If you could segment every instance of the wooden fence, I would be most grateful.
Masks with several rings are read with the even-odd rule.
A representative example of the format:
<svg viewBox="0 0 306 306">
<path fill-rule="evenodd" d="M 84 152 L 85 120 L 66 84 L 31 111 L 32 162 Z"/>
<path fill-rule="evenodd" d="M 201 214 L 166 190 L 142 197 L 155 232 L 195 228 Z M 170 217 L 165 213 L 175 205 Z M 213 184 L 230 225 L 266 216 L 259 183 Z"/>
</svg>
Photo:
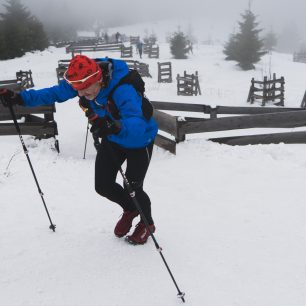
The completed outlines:
<svg viewBox="0 0 306 306">
<path fill-rule="evenodd" d="M 149 54 L 149 51 L 152 45 L 153 44 L 148 43 L 144 43 L 146 44 L 143 44 L 143 53 L 145 54 Z"/>
<path fill-rule="evenodd" d="M 159 58 L 159 46 L 157 45 L 150 45 L 149 51 L 148 53 L 148 57 L 151 58 Z"/>
<path fill-rule="evenodd" d="M 149 58 L 159 58 L 159 47 L 158 45 L 150 44 L 152 43 L 147 43 L 143 45 L 143 53 L 148 55 Z"/>
<path fill-rule="evenodd" d="M 126 47 L 123 45 L 122 44 L 121 53 L 121 58 L 126 58 L 133 57 L 133 48 L 132 46 Z"/>
<path fill-rule="evenodd" d="M 58 84 L 63 78 L 63 76 L 68 67 L 69 64 L 71 60 L 59 60 L 58 63 L 58 67 L 56 69 L 56 73 L 58 81 Z"/>
<path fill-rule="evenodd" d="M 177 75 L 177 95 L 191 96 L 194 95 L 201 95 L 201 92 L 198 77 L 198 73 L 196 70 L 195 74 L 187 74 L 185 70 L 183 76 Z"/>
<path fill-rule="evenodd" d="M 122 43 L 111 43 L 107 44 L 105 43 L 106 44 L 87 45 L 71 45 L 67 47 L 66 48 L 66 53 L 71 53 L 73 58 L 75 55 L 76 54 L 81 54 L 85 52 L 105 51 L 117 51 L 121 52 L 122 47 Z"/>
<path fill-rule="evenodd" d="M 168 83 L 172 83 L 172 67 L 171 62 L 164 62 L 162 63 L 158 62 L 158 82 L 161 83 L 163 82 Z"/>
<path fill-rule="evenodd" d="M 156 144 L 166 149 L 175 154 L 176 150 L 176 144 L 185 140 L 187 134 L 232 130 L 239 129 L 262 128 L 290 128 L 306 126 L 306 110 L 301 108 L 249 107 L 232 107 L 218 106 L 214 108 L 208 105 L 151 101 L 155 108 L 154 113 L 154 117 L 157 121 L 160 130 L 173 136 L 174 140 L 168 137 L 159 135 L 156 140 Z M 240 145 L 266 143 L 277 143 L 281 142 L 288 143 L 306 143 L 305 132 L 292 132 L 288 133 L 282 133 L 274 134 L 269 139 L 266 134 L 262 135 L 256 135 L 216 138 L 210 140 L 222 143 Z M 209 115 L 209 118 L 204 118 L 184 117 L 184 112 L 195 112 Z M 182 115 L 178 115 L 174 116 L 163 111 L 171 111 L 182 112 Z M 235 115 L 218 118 L 218 115 Z"/>
<path fill-rule="evenodd" d="M 135 45 L 140 42 L 140 37 L 138 36 L 130 36 L 130 43 Z"/>
<path fill-rule="evenodd" d="M 152 77 L 150 73 L 149 72 L 149 65 L 138 61 L 130 60 L 124 60 L 127 64 L 129 68 L 129 69 L 133 69 L 138 71 L 142 77 Z M 63 75 L 67 69 L 69 64 L 70 60 L 59 60 L 58 62 L 58 66 L 56 69 L 56 73 L 58 81 L 58 83 L 63 79 Z"/>
<path fill-rule="evenodd" d="M 14 90 L 16 90 L 16 88 L 19 88 L 24 89 L 34 87 L 33 79 L 32 78 L 32 74 L 31 70 L 27 71 L 24 71 L 20 70 L 21 71 L 16 72 L 16 77 L 15 79 L 7 80 L 0 81 L 0 89 L 3 88 Z"/>
<path fill-rule="evenodd" d="M 253 104 L 256 99 L 261 101 L 261 106 L 265 106 L 268 101 L 280 100 L 276 103 L 273 104 L 279 106 L 284 106 L 284 83 L 285 85 L 284 76 L 277 80 L 274 72 L 273 79 L 267 80 L 269 79 L 265 76 L 263 81 L 256 81 L 252 78 L 249 92 L 248 96 L 247 101 Z"/>
<path fill-rule="evenodd" d="M 55 138 L 55 147 L 59 153 L 59 147 L 58 140 L 54 137 L 58 135 L 57 125 L 54 119 L 55 106 L 53 105 L 34 107 L 25 107 L 17 105 L 14 108 L 17 120 L 23 118 L 22 122 L 19 122 L 20 129 L 22 135 L 32 135 L 39 139 L 53 137 Z M 34 86 L 31 71 L 20 71 L 16 73 L 16 79 L 0 81 L 0 88 L 8 88 L 17 92 L 24 89 L 30 88 Z M 12 118 L 9 109 L 5 107 L 0 102 L 0 121 L 6 121 L 0 123 L 0 136 L 9 135 L 18 135 L 17 131 L 13 122 L 6 122 L 8 121 L 12 121 Z M 43 118 L 38 116 L 36 115 L 43 115 Z"/>
<path fill-rule="evenodd" d="M 150 73 L 149 72 L 149 65 L 138 61 L 132 60 L 125 60 L 129 68 L 130 69 L 137 70 L 142 77 L 152 77 Z"/>
</svg>

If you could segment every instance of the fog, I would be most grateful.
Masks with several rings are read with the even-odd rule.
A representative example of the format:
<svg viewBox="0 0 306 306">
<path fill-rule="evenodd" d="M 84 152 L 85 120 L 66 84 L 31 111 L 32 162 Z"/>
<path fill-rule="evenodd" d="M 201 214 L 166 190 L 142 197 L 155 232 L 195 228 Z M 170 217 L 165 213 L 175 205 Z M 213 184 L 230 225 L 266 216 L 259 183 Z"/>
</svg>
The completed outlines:
<svg viewBox="0 0 306 306">
<path fill-rule="evenodd" d="M 267 29 L 272 29 L 276 32 L 281 32 L 287 27 L 296 27 L 298 33 L 301 40 L 306 36 L 306 30 L 304 26 L 304 17 L 306 9 L 306 3 L 302 0 L 206 0 L 156 0 L 152 1 L 144 0 L 114 0 L 110 1 L 102 0 L 21 0 L 21 3 L 25 6 L 45 24 L 55 23 L 68 24 L 78 24 L 82 27 L 87 24 L 93 23 L 94 20 L 99 20 L 104 27 L 117 26 L 133 23 L 166 19 L 187 20 L 192 24 L 193 20 L 200 19 L 211 22 L 212 25 L 217 25 L 229 34 L 234 31 L 240 18 L 240 14 L 247 9 L 250 1 L 252 11 L 258 16 L 257 19 L 261 28 Z M 1 10 L 3 10 L 2 4 L 7 1 L 0 0 Z"/>
</svg>

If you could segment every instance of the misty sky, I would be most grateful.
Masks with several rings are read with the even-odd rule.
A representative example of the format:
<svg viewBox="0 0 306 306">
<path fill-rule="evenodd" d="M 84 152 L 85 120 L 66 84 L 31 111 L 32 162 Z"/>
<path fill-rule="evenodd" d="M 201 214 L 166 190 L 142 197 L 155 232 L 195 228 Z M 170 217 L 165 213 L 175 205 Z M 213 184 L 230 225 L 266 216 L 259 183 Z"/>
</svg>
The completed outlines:
<svg viewBox="0 0 306 306">
<path fill-rule="evenodd" d="M 200 18 L 210 20 L 214 23 L 225 24 L 229 32 L 233 31 L 235 25 L 240 18 L 240 14 L 248 7 L 249 0 L 156 0 L 152 1 L 148 0 L 43 0 L 21 0 L 24 6 L 28 7 L 32 13 L 38 17 L 41 21 L 51 22 L 61 20 L 67 22 L 71 20 L 82 23 L 88 20 L 93 20 L 99 18 L 107 27 L 110 23 L 113 25 L 121 25 L 126 23 L 165 19 L 169 18 L 174 19 L 186 19 L 192 21 L 193 18 Z M 277 31 L 283 26 L 287 24 L 294 23 L 301 29 L 301 32 L 306 33 L 306 29 L 304 29 L 304 23 L 306 8 L 306 1 L 300 0 L 252 0 L 251 5 L 252 11 L 256 14 L 261 25 L 272 28 Z M 1 7 L 6 1 L 0 0 Z"/>
</svg>

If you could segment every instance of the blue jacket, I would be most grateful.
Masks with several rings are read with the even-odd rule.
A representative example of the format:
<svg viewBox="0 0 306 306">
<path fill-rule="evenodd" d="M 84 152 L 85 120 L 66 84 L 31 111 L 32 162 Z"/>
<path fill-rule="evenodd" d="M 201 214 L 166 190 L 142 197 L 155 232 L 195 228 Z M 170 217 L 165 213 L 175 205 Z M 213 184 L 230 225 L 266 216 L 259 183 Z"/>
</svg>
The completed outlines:
<svg viewBox="0 0 306 306">
<path fill-rule="evenodd" d="M 124 84 L 117 88 L 113 94 L 113 99 L 120 113 L 121 130 L 118 134 L 108 136 L 109 140 L 125 148 L 142 148 L 153 142 L 158 130 L 157 124 L 153 117 L 147 121 L 143 116 L 141 107 L 142 105 L 142 98 L 136 91 L 132 85 Z M 55 86 L 38 90 L 25 90 L 20 93 L 25 105 L 31 107 L 43 105 L 49 105 L 57 102 L 61 103 L 77 96 L 77 91 L 69 84 L 65 80 L 61 80 L 59 84 Z M 112 88 L 119 82 L 121 78 L 128 74 L 129 70 L 127 65 L 124 61 L 112 59 L 113 68 L 112 75 L 109 83 L 107 87 L 101 89 L 95 100 L 90 102 L 92 108 L 99 117 L 103 117 L 106 115 L 113 117 L 107 110 L 106 106 L 108 96 Z M 105 61 L 108 59 L 102 58 L 98 61 Z"/>
</svg>

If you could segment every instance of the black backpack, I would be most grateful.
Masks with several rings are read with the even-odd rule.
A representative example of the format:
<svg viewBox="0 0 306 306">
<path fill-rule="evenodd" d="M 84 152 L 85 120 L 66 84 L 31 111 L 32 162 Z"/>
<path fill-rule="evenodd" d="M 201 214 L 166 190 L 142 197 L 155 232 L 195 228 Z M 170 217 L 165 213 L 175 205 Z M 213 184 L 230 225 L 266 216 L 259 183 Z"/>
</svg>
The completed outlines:
<svg viewBox="0 0 306 306">
<path fill-rule="evenodd" d="M 141 97 L 142 99 L 142 110 L 144 118 L 148 120 L 152 117 L 154 109 L 153 106 L 149 100 L 144 94 L 145 90 L 145 83 L 137 70 L 130 70 L 128 74 L 121 79 L 115 87 L 111 91 L 108 96 L 108 110 L 117 121 L 121 118 L 120 113 L 113 99 L 113 95 L 116 89 L 120 86 L 124 84 L 131 84 Z M 111 78 L 112 62 L 110 58 L 109 61 L 99 62 L 98 63 L 102 69 L 103 73 L 103 79 L 107 86 Z"/>
</svg>

